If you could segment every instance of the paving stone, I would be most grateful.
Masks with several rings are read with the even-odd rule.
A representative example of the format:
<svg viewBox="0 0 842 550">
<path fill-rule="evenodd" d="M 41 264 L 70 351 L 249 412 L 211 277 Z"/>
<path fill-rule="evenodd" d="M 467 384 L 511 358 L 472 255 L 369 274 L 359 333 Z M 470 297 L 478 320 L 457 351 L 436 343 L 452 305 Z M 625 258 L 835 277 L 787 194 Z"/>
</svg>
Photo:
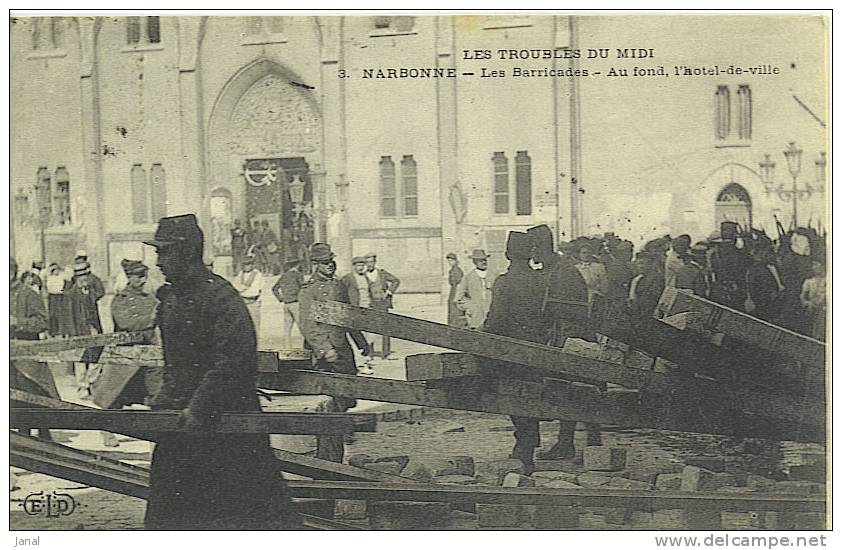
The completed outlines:
<svg viewBox="0 0 842 550">
<path fill-rule="evenodd" d="M 504 459 L 482 462 L 475 463 L 475 473 L 476 477 L 480 483 L 499 486 L 502 482 L 506 474 L 513 472 L 524 474 L 525 470 L 523 463 L 519 460 L 515 459 Z"/>
<path fill-rule="evenodd" d="M 689 457 L 684 459 L 684 465 L 694 466 L 714 472 L 725 472 L 725 460 L 721 457 Z"/>
<path fill-rule="evenodd" d="M 435 502 L 383 501 L 370 502 L 367 509 L 371 528 L 375 530 L 441 530 L 445 528 L 450 510 L 450 504 Z"/>
<path fill-rule="evenodd" d="M 348 459 L 348 464 L 355 467 L 362 468 L 366 464 L 375 460 L 375 458 L 367 454 L 353 454 Z"/>
<path fill-rule="evenodd" d="M 599 446 L 589 446 L 584 448 L 583 455 L 584 467 L 586 470 L 605 471 L 618 471 L 625 469 L 626 455 L 626 449 L 621 447 Z"/>
<path fill-rule="evenodd" d="M 532 513 L 532 525 L 534 529 L 543 530 L 579 529 L 579 513 L 577 507 L 567 506 L 536 505 Z"/>
<path fill-rule="evenodd" d="M 514 472 L 510 472 L 504 476 L 502 483 L 502 487 L 508 487 L 512 488 L 521 487 L 536 487 L 536 480 L 530 477 Z"/>
<path fill-rule="evenodd" d="M 437 476 L 432 478 L 433 483 L 441 484 L 462 485 L 476 484 L 477 480 L 473 476 L 469 476 L 454 474 L 452 475 Z"/>
<path fill-rule="evenodd" d="M 530 476 L 538 482 L 545 482 L 553 480 L 562 480 L 575 483 L 578 476 L 578 474 L 562 471 L 535 471 Z"/>
<path fill-rule="evenodd" d="M 612 481 L 612 477 L 587 472 L 578 475 L 575 482 L 583 487 L 592 488 L 606 486 Z"/>
<path fill-rule="evenodd" d="M 649 491 L 653 487 L 649 483 L 641 481 L 628 479 L 619 477 L 613 477 L 608 485 L 609 488 L 617 489 Z"/>
<path fill-rule="evenodd" d="M 340 499 L 335 500 L 333 517 L 336 519 L 353 519 L 351 520 L 364 519 L 367 517 L 367 501 L 363 500 L 353 500 Z"/>
<path fill-rule="evenodd" d="M 429 467 L 424 463 L 416 459 L 411 459 L 410 461 L 401 473 L 401 476 L 409 478 L 421 483 L 429 483 L 433 476 Z"/>
<path fill-rule="evenodd" d="M 531 510 L 526 506 L 509 505 L 487 504 L 477 504 L 476 507 L 478 518 L 479 527 L 515 527 L 527 522 L 531 522 Z"/>
<path fill-rule="evenodd" d="M 660 474 L 656 477 L 655 484 L 655 489 L 664 491 L 673 490 L 678 490 L 681 488 L 682 480 L 682 474 L 675 474 L 672 473 L 668 474 Z"/>
<path fill-rule="evenodd" d="M 400 475 L 403 469 L 402 463 L 391 461 L 384 461 L 380 462 L 370 462 L 364 465 L 364 469 L 372 470 L 393 475 Z"/>
<path fill-rule="evenodd" d="M 541 486 L 546 488 L 561 489 L 580 489 L 583 487 L 575 483 L 568 482 L 561 479 L 551 480 L 544 482 Z"/>
<path fill-rule="evenodd" d="M 452 456 L 448 458 L 448 462 L 453 468 L 453 474 L 471 476 L 475 476 L 475 465 L 473 457 L 469 456 L 463 456 Z"/>
</svg>

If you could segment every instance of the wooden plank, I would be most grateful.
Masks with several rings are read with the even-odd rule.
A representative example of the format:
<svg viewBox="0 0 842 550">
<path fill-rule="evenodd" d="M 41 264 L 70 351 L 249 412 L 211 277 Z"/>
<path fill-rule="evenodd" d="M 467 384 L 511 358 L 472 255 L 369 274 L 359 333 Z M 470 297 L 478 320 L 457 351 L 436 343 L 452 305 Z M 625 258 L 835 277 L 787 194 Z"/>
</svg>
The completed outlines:
<svg viewBox="0 0 842 550">
<path fill-rule="evenodd" d="M 298 498 L 348 499 L 356 500 L 383 501 L 448 502 L 455 504 L 477 504 L 542 505 L 599 507 L 607 505 L 645 511 L 664 509 L 752 511 L 825 512 L 826 504 L 824 495 L 772 495 L 717 493 L 699 493 L 664 491 L 640 491 L 585 489 L 514 488 L 425 484 L 305 480 L 290 480 L 286 483 L 292 496 Z M 55 443 L 48 444 L 56 449 L 51 453 L 31 453 L 20 443 L 20 439 L 33 439 L 19 434 L 12 434 L 10 465 L 141 498 L 148 498 L 148 478 L 130 478 L 117 468 L 86 469 L 82 464 L 89 461 L 117 462 L 106 458 L 93 459 L 86 453 Z"/>
<path fill-rule="evenodd" d="M 644 511 L 667 509 L 749 511 L 824 512 L 826 508 L 825 496 L 773 495 L 718 493 L 699 493 L 668 491 L 649 491 L 593 489 L 511 488 L 487 486 L 420 484 L 394 485 L 366 482 L 294 481 L 287 482 L 291 491 L 296 497 L 327 498 L 378 501 L 448 502 L 453 503 L 597 507 L 612 506 Z"/>
<path fill-rule="evenodd" d="M 182 432 L 186 431 L 179 425 L 180 411 L 157 411 L 77 409 L 10 408 L 9 428 L 29 428 L 41 426 L 57 429 L 101 430 L 119 432 L 136 430 L 156 432 Z M 260 412 L 256 413 L 222 413 L 208 428 L 209 432 L 234 434 L 253 433 L 340 435 L 360 431 L 376 431 L 376 415 L 360 413 L 312 413 Z"/>
<path fill-rule="evenodd" d="M 111 345 L 104 347 L 98 359 L 97 363 L 117 366 L 151 366 L 160 367 L 164 365 L 162 346 L 137 344 L 135 345 Z M 258 350 L 258 370 L 264 370 L 268 372 L 277 372 L 279 362 L 310 362 L 311 350 L 297 349 L 284 349 L 282 350 Z M 15 356 L 16 359 L 26 359 L 45 363 L 56 362 L 79 362 L 85 350 L 73 349 L 50 352 L 41 352 L 28 355 Z"/>
<path fill-rule="evenodd" d="M 407 381 L 423 381 L 481 375 L 483 371 L 480 365 L 472 355 L 460 353 L 442 353 L 438 354 L 420 354 L 410 355 L 405 358 L 405 377 Z"/>
<path fill-rule="evenodd" d="M 646 428 L 764 438 L 776 440 L 824 441 L 824 414 L 814 410 L 804 412 L 805 421 L 799 417 L 780 419 L 777 411 L 768 406 L 763 410 L 772 416 L 745 413 L 744 403 L 753 399 L 723 394 L 713 401 L 695 393 L 676 393 L 669 396 L 656 396 L 646 392 L 618 391 L 598 392 L 595 387 L 555 380 L 536 382 L 512 378 L 487 378 L 485 387 L 428 388 L 423 383 L 398 381 L 304 370 L 290 370 L 280 374 L 259 374 L 259 387 L 316 395 L 327 395 L 415 405 L 540 418 L 574 420 L 636 428 Z M 753 404 L 758 408 L 764 406 L 762 402 Z"/>
<path fill-rule="evenodd" d="M 10 346 L 10 355 L 13 360 L 19 356 L 29 356 L 41 353 L 50 353 L 68 350 L 123 344 L 143 343 L 148 341 L 152 335 L 151 331 L 140 331 L 138 332 L 122 332 L 84 336 L 80 336 L 33 341 L 21 340 L 12 340 Z"/>
<path fill-rule="evenodd" d="M 390 336 L 406 340 L 469 353 L 490 359 L 508 362 L 527 371 L 539 369 L 562 377 L 612 383 L 631 388 L 646 388 L 650 391 L 667 394 L 674 391 L 675 381 L 663 374 L 632 368 L 563 351 L 559 348 L 477 331 L 451 327 L 446 325 L 332 301 L 314 301 L 312 307 L 311 314 L 314 320 L 326 323 Z"/>
<path fill-rule="evenodd" d="M 826 347 L 823 342 L 794 332 L 741 312 L 692 294 L 672 288 L 666 288 L 660 301 L 669 315 L 687 312 L 698 312 L 703 318 L 703 324 L 711 330 L 722 333 L 731 338 L 776 354 L 780 354 L 812 366 L 824 377 Z"/>
</svg>

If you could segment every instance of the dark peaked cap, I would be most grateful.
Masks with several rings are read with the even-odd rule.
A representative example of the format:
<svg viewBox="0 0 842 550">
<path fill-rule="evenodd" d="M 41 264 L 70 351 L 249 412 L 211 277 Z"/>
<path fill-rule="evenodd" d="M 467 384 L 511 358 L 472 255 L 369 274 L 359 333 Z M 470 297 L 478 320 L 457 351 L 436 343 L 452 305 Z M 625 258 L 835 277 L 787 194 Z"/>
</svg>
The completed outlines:
<svg viewBox="0 0 842 550">
<path fill-rule="evenodd" d="M 204 243 L 204 236 L 200 227 L 194 214 L 186 214 L 184 215 L 161 218 L 153 240 L 143 241 L 145 244 L 156 247 L 161 247 L 175 244 L 180 242 L 202 244 Z"/>
<path fill-rule="evenodd" d="M 534 240 L 534 245 L 542 251 L 547 251 L 551 253 L 555 252 L 553 240 L 553 235 L 551 229 L 545 223 L 528 229 L 527 232 Z"/>
<path fill-rule="evenodd" d="M 145 274 L 148 270 L 147 266 L 141 262 L 136 260 L 123 259 L 121 262 L 121 266 L 126 276 L 135 275 L 141 275 Z"/>
<path fill-rule="evenodd" d="M 506 257 L 510 260 L 527 260 L 532 257 L 532 253 L 535 241 L 533 237 L 527 233 L 512 231 L 508 234 L 506 246 Z"/>
</svg>

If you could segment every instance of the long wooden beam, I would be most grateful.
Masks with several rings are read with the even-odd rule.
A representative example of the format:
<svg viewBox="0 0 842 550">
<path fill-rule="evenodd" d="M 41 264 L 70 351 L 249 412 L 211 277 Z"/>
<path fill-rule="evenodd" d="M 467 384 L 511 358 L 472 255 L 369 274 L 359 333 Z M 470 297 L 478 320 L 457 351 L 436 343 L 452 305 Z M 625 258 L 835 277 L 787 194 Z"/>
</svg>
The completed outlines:
<svg viewBox="0 0 842 550">
<path fill-rule="evenodd" d="M 25 408 L 10 408 L 9 428 L 47 427 L 54 429 L 73 429 L 115 431 L 185 432 L 184 428 L 179 424 L 180 413 L 176 411 L 96 410 Z M 254 433 L 340 435 L 357 431 L 368 432 L 376 431 L 376 415 L 363 413 L 338 413 L 246 412 L 240 413 L 222 413 L 208 428 L 208 432 L 235 434 Z"/>
<path fill-rule="evenodd" d="M 664 509 L 752 511 L 825 512 L 825 496 L 735 494 L 731 493 L 704 493 L 583 489 L 517 488 L 398 483 L 362 482 L 311 480 L 289 480 L 287 484 L 291 496 L 300 498 L 350 499 L 355 500 L 384 501 L 448 502 L 456 504 L 475 504 L 544 505 L 594 507 L 610 506 L 649 511 Z M 143 472 L 136 476 L 127 475 L 115 461 L 54 443 L 46 443 L 51 449 L 33 453 L 25 440 L 34 438 L 12 433 L 10 463 L 14 466 L 142 498 L 148 498 L 148 469 L 137 467 Z M 91 462 L 102 462 L 99 468 L 93 468 Z"/>
<path fill-rule="evenodd" d="M 12 340 L 10 346 L 10 358 L 15 359 L 21 356 L 30 356 L 42 353 L 52 353 L 61 351 L 113 345 L 141 343 L 147 342 L 152 335 L 151 331 L 140 331 L 138 332 L 121 332 L 63 338 L 55 338 L 44 340 L 31 341 L 25 340 Z"/>
<path fill-rule="evenodd" d="M 536 382 L 512 378 L 481 377 L 471 385 L 430 388 L 422 383 L 292 369 L 281 374 L 258 374 L 258 385 L 265 388 L 317 395 L 327 395 L 442 408 L 551 419 L 567 419 L 636 428 L 646 428 L 764 438 L 776 440 L 824 441 L 823 415 L 814 412 L 807 420 L 778 418 L 779 413 L 771 411 L 772 417 L 746 413 L 742 400 L 725 394 L 712 398 L 691 393 L 659 396 L 640 391 L 616 391 L 600 392 L 591 386 L 555 380 Z"/>
<path fill-rule="evenodd" d="M 468 377 L 505 378 L 517 376 L 518 370 L 513 371 L 495 362 L 485 362 L 480 358 L 470 354 L 452 353 L 430 353 L 406 356 L 406 377 L 408 381 L 426 381 L 428 387 L 440 387 L 446 384 L 460 383 L 451 379 Z M 824 400 L 819 396 L 811 395 L 800 397 L 767 392 L 756 388 L 747 388 L 734 386 L 729 396 L 743 412 L 767 417 L 800 422 L 808 421 L 815 424 L 822 424 L 825 416 Z M 712 400 L 712 405 L 718 407 L 722 405 L 722 397 Z M 533 381 L 540 381 L 540 377 L 532 377 Z"/>
<path fill-rule="evenodd" d="M 513 369 L 519 368 L 526 372 L 540 371 L 574 379 L 616 384 L 629 388 L 645 388 L 651 392 L 667 394 L 684 389 L 695 391 L 717 391 L 711 384 L 688 378 L 680 380 L 660 373 L 628 367 L 567 352 L 559 348 L 477 331 L 452 327 L 446 325 L 332 301 L 317 301 L 312 304 L 311 315 L 316 321 L 390 336 L 406 340 L 473 354 L 485 358 L 510 363 Z"/>
<path fill-rule="evenodd" d="M 295 481 L 287 482 L 292 494 L 300 497 L 345 499 L 375 501 L 402 501 L 521 505 L 541 505 L 595 507 L 612 506 L 644 511 L 652 511 L 666 509 L 744 511 L 824 512 L 826 508 L 825 496 L 735 494 L 731 493 L 700 493 L 669 491 L 645 491 L 623 490 L 527 488 L 508 488 L 487 486 L 418 484 L 396 485 L 366 482 Z"/>
<path fill-rule="evenodd" d="M 705 326 L 714 331 L 723 333 L 728 337 L 773 353 L 783 355 L 814 367 L 823 378 L 827 350 L 824 342 L 808 337 L 709 300 L 675 288 L 666 288 L 660 301 L 669 315 L 687 312 L 696 312 L 703 316 Z"/>
<path fill-rule="evenodd" d="M 10 465 L 31 471 L 142 499 L 149 499 L 149 468 L 134 466 L 108 458 L 102 455 L 79 450 L 52 442 L 47 442 L 10 431 Z M 360 527 L 330 519 L 299 513 L 302 525 L 306 528 L 316 530 L 360 530 Z M 127 472 L 126 467 L 132 468 Z"/>
</svg>

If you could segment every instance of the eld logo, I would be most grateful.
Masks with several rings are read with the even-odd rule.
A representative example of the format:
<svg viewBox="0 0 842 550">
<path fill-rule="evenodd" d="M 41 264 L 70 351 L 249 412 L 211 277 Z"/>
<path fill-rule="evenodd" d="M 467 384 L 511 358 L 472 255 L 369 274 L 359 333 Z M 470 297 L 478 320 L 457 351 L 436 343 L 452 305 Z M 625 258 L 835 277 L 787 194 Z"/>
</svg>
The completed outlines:
<svg viewBox="0 0 842 550">
<path fill-rule="evenodd" d="M 22 504 L 24 510 L 27 514 L 32 516 L 39 515 L 45 515 L 46 517 L 55 518 L 72 514 L 75 510 L 77 505 L 74 499 L 70 494 L 60 493 L 53 491 L 50 495 L 41 490 L 40 492 L 29 494 L 24 500 Z"/>
</svg>

